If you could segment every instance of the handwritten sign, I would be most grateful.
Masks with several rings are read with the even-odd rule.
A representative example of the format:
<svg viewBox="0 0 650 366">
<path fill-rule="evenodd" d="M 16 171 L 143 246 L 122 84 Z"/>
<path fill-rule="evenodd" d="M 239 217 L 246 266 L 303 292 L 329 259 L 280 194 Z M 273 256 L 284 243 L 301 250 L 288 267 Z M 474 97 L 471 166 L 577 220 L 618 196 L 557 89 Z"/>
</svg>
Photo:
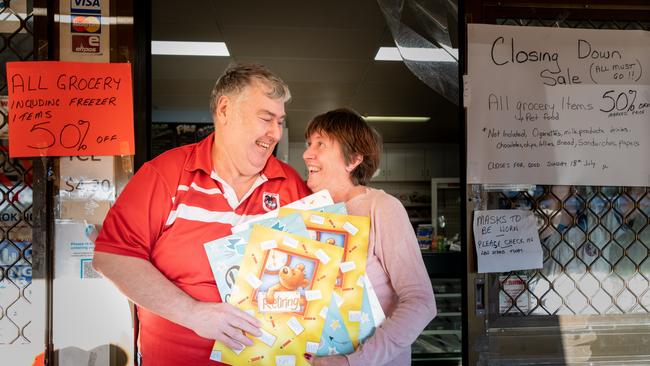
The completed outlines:
<svg viewBox="0 0 650 366">
<path fill-rule="evenodd" d="M 10 157 L 100 155 L 134 155 L 133 117 L 131 72 L 129 64 L 87 63 L 43 61 L 39 62 L 7 62 L 7 75 L 9 102 L 9 143 Z"/>
<path fill-rule="evenodd" d="M 594 30 L 501 26 L 470 24 L 468 28 L 469 45 L 468 52 L 469 93 L 471 97 L 468 107 L 468 182 L 473 183 L 494 183 L 650 186 L 650 166 L 646 161 L 650 153 L 650 55 L 649 31 Z"/>
<path fill-rule="evenodd" d="M 489 210 L 485 211 L 474 211 L 473 228 L 479 273 L 504 272 L 529 269 L 542 268 L 543 255 L 536 224 L 536 220 L 531 211 L 517 210 Z"/>
<path fill-rule="evenodd" d="M 110 156 L 71 156 L 60 159 L 59 170 L 59 196 L 61 200 L 70 199 L 85 199 L 114 201 L 115 197 L 115 186 L 114 157 Z"/>
</svg>

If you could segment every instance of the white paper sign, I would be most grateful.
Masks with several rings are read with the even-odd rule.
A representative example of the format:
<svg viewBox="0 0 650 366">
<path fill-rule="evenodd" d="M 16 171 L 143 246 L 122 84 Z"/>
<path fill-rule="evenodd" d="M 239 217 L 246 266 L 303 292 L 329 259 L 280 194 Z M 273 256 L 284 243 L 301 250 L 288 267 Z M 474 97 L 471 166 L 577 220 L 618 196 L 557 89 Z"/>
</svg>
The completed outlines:
<svg viewBox="0 0 650 366">
<path fill-rule="evenodd" d="M 100 278 L 100 275 L 92 268 L 92 261 L 94 248 L 94 244 L 90 237 L 96 237 L 95 229 L 94 225 L 90 225 L 83 222 L 64 220 L 55 220 L 55 251 L 54 255 L 55 265 L 55 278 L 59 279 L 64 278 Z"/>
<path fill-rule="evenodd" d="M 468 160 L 467 175 L 469 183 L 650 186 L 650 166 L 647 162 L 650 150 L 650 32 L 638 31 L 573 29 L 540 27 L 523 27 L 469 24 L 468 70 L 472 97 L 468 109 L 467 131 Z"/>
<path fill-rule="evenodd" d="M 525 291 L 525 283 L 529 278 L 523 274 L 518 276 L 500 276 L 499 280 L 501 284 L 501 291 L 499 291 L 499 313 L 502 314 L 510 313 L 515 314 L 527 314 L 530 306 L 530 298 L 529 293 Z M 512 305 L 516 302 L 516 306 Z"/>
<path fill-rule="evenodd" d="M 519 210 L 488 210 L 486 211 L 474 211 L 473 228 L 479 273 L 500 272 L 542 268 L 543 254 L 536 224 L 536 220 L 531 211 Z"/>
</svg>

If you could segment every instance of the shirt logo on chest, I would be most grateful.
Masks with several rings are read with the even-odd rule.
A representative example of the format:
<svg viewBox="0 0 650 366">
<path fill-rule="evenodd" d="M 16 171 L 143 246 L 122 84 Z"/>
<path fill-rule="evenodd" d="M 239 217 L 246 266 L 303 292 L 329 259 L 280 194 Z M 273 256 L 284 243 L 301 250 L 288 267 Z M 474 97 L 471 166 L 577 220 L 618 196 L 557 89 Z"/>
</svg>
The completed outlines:
<svg viewBox="0 0 650 366">
<path fill-rule="evenodd" d="M 263 192 L 263 198 L 262 205 L 264 210 L 268 212 L 268 211 L 272 211 L 277 209 L 280 205 L 280 198 L 279 194 L 273 193 Z"/>
</svg>

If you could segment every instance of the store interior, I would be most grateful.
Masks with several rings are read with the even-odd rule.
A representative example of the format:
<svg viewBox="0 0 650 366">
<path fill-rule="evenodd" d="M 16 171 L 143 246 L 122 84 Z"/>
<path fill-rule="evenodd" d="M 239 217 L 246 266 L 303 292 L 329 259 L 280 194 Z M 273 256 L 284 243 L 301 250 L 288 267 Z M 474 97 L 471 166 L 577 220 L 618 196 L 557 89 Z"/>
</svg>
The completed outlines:
<svg viewBox="0 0 650 366">
<path fill-rule="evenodd" d="M 400 56 L 408 47 L 430 44 L 457 49 L 457 22 L 453 0 L 446 7 L 414 8 L 422 4 L 409 3 L 397 11 L 386 1 L 332 1 L 316 3 L 289 1 L 278 3 L 260 1 L 232 2 L 195 1 L 188 7 L 180 9 L 177 1 L 156 1 L 151 10 L 152 37 L 151 79 L 152 101 L 151 158 L 170 148 L 197 141 L 213 131 L 208 105 L 210 92 L 218 75 L 233 62 L 255 62 L 264 64 L 280 76 L 290 87 L 292 99 L 286 106 L 286 130 L 276 152 L 276 157 L 286 161 L 306 178 L 306 169 L 302 158 L 305 128 L 312 117 L 335 108 L 349 107 L 366 117 L 398 117 L 396 121 L 369 122 L 381 135 L 384 143 L 381 166 L 370 185 L 382 189 L 398 198 L 407 210 L 432 279 L 439 313 L 413 346 L 413 362 L 436 360 L 440 363 L 458 364 L 461 357 L 461 277 L 463 262 L 459 253 L 464 245 L 460 241 L 460 123 L 458 107 L 457 62 L 441 61 L 407 62 Z M 169 55 L 159 49 L 158 41 L 203 42 L 224 42 L 228 56 Z M 378 51 L 383 47 L 398 56 L 384 61 Z M 413 122 L 407 117 L 417 117 L 423 121 Z M 445 79 L 435 75 L 446 70 Z M 398 49 L 396 44 L 407 47 Z"/>
</svg>

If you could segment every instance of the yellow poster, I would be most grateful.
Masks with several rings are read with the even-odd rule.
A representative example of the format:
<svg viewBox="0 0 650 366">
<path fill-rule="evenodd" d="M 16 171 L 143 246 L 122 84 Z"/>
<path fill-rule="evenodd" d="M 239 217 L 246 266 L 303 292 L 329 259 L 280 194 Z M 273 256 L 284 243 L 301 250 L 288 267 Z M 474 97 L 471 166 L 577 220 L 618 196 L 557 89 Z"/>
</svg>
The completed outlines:
<svg viewBox="0 0 650 366">
<path fill-rule="evenodd" d="M 315 353 L 318 347 L 328 306 L 333 293 L 344 249 L 306 238 L 260 226 L 254 225 L 229 302 L 261 320 L 262 336 L 251 338 L 255 344 L 236 352 L 218 342 L 214 344 L 210 359 L 234 365 L 309 365 L 302 355 L 306 353 Z"/>
<path fill-rule="evenodd" d="M 346 327 L 355 349 L 358 345 L 360 330 L 361 311 L 364 287 L 361 278 L 365 273 L 368 248 L 370 221 L 368 217 L 337 214 L 312 211 L 303 211 L 287 208 L 280 208 L 279 218 L 294 213 L 300 213 L 312 239 L 338 247 L 343 248 L 344 252 L 335 288 L 334 298 L 337 302 Z"/>
</svg>

